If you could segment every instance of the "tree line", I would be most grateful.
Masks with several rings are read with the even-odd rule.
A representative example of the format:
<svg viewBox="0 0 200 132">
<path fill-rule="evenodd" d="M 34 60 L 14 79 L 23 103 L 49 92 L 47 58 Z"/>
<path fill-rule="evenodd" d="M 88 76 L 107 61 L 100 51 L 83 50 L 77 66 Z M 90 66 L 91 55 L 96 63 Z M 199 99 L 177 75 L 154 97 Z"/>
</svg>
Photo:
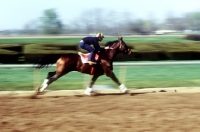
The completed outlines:
<svg viewBox="0 0 200 132">
<path fill-rule="evenodd" d="M 184 14 L 181 16 L 174 16 L 172 11 L 167 14 L 164 20 L 160 21 L 155 18 L 154 14 L 150 14 L 147 19 L 135 18 L 134 19 L 134 15 L 129 12 L 124 12 L 108 11 L 98 8 L 87 10 L 82 12 L 78 18 L 66 24 L 59 18 L 59 14 L 56 11 L 56 9 L 47 9 L 43 12 L 41 17 L 35 19 L 30 21 L 25 24 L 23 29 L 11 32 L 16 32 L 19 34 L 50 34 L 54 35 L 63 34 L 90 34 L 98 32 L 102 32 L 108 35 L 129 34 L 149 34 L 157 30 L 175 30 L 180 32 L 187 31 L 200 31 L 200 11 L 189 12 Z"/>
</svg>

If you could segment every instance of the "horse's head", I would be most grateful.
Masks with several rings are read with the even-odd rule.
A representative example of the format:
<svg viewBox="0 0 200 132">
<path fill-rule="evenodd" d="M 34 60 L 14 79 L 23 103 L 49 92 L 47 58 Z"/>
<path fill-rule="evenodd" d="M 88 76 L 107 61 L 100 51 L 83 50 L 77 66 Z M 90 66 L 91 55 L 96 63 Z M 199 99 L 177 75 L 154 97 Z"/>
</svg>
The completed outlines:
<svg viewBox="0 0 200 132">
<path fill-rule="evenodd" d="M 129 48 L 128 47 L 125 42 L 124 42 L 122 37 L 119 37 L 118 40 L 110 42 L 107 42 L 105 50 L 106 49 L 112 49 L 122 52 L 122 53 L 130 55 L 131 53 L 131 49 Z"/>
</svg>

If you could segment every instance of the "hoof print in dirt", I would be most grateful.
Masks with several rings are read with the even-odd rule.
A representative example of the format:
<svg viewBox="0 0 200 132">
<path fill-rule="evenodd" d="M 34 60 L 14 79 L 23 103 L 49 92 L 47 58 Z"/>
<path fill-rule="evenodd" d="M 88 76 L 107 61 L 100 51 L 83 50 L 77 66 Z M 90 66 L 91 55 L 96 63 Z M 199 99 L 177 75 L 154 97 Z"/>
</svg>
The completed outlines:
<svg viewBox="0 0 200 132">
<path fill-rule="evenodd" d="M 35 93 L 34 95 L 30 96 L 30 99 L 38 99 L 38 97 Z"/>
<path fill-rule="evenodd" d="M 158 92 L 168 92 L 165 90 L 161 90 Z"/>
</svg>

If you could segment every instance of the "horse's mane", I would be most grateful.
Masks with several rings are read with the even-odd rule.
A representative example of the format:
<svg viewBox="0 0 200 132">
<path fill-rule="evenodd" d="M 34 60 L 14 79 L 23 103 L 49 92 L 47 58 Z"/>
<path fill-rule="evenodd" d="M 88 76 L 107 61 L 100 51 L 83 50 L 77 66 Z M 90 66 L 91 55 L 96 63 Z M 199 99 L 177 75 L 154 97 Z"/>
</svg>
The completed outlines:
<svg viewBox="0 0 200 132">
<path fill-rule="evenodd" d="M 114 43 L 118 42 L 118 40 L 114 40 L 116 41 L 111 41 L 107 42 L 105 46 L 107 46 L 111 47 Z"/>
</svg>

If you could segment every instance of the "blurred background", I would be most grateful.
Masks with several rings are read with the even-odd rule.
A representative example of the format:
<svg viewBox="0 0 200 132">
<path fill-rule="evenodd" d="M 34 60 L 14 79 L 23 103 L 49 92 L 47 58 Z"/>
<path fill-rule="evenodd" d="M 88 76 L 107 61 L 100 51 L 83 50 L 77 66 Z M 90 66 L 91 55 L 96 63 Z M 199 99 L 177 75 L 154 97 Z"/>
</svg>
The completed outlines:
<svg viewBox="0 0 200 132">
<path fill-rule="evenodd" d="M 0 36 L 29 35 L 93 35 L 98 32 L 102 32 L 106 35 L 116 36 L 123 35 L 141 35 L 164 34 L 176 33 L 177 34 L 200 33 L 200 2 L 197 0 L 187 0 L 183 1 L 179 0 L 150 0 L 152 1 L 144 0 L 137 1 L 129 0 L 87 0 L 83 1 L 77 0 L 56 0 L 58 1 L 50 0 L 42 0 L 38 1 L 32 0 L 20 0 L 16 1 L 10 0 L 1 0 L 0 19 L 1 19 L 0 26 Z"/>
</svg>

